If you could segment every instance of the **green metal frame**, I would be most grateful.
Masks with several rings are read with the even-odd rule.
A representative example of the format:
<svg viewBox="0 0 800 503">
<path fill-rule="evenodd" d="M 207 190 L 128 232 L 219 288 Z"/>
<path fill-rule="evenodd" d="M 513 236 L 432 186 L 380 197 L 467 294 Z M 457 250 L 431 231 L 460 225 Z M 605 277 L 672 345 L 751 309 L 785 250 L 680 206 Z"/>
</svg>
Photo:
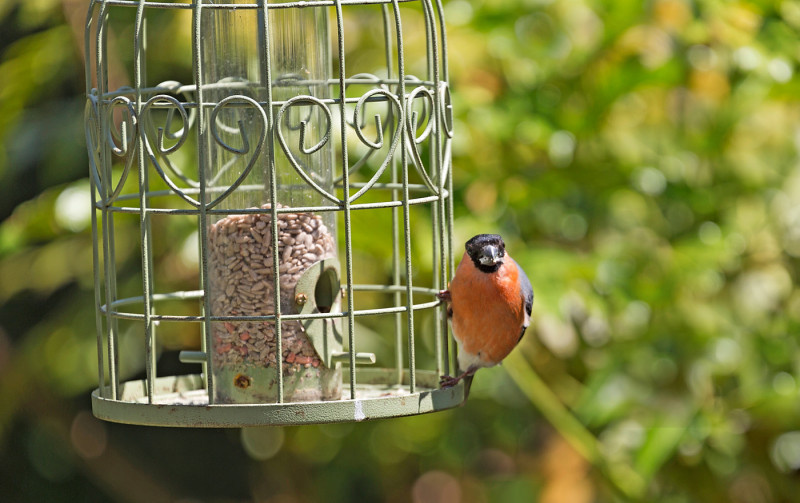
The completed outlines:
<svg viewBox="0 0 800 503">
<path fill-rule="evenodd" d="M 408 393 L 408 379 L 399 385 L 385 384 L 394 381 L 394 369 L 359 369 L 358 398 L 332 401 L 300 402 L 277 404 L 230 404 L 206 405 L 207 396 L 201 375 L 156 378 L 155 383 L 157 402 L 148 403 L 146 381 L 132 381 L 124 383 L 121 398 L 117 400 L 102 397 L 99 389 L 92 393 L 93 413 L 101 419 L 115 422 L 155 426 L 200 427 L 231 427 L 352 422 L 429 413 L 458 406 L 464 401 L 463 385 L 437 390 L 438 375 L 431 371 L 417 371 L 418 383 L 429 390 Z"/>
<path fill-rule="evenodd" d="M 453 271 L 451 142 L 453 134 L 447 70 L 445 30 L 441 0 L 321 0 L 276 3 L 260 0 L 249 3 L 214 3 L 204 0 L 186 4 L 145 0 L 92 0 L 87 14 L 85 35 L 87 96 L 86 131 L 92 192 L 94 243 L 93 250 L 99 385 L 92 395 L 94 414 L 103 419 L 129 423 L 172 426 L 234 426 L 349 421 L 425 413 L 457 406 L 464 400 L 463 386 L 438 390 L 438 376 L 449 373 L 454 359 L 444 308 L 435 296 Z M 344 218 L 344 256 L 341 279 L 347 302 L 335 313 L 281 313 L 279 276 L 274 279 L 275 312 L 257 316 L 210 316 L 207 233 L 210 216 L 255 213 L 271 213 L 273 250 L 278 250 L 278 213 L 337 212 Z M 237 93 L 236 83 L 230 84 L 230 97 L 215 103 L 203 99 L 209 84 L 202 81 L 200 17 L 204 9 L 234 9 L 256 9 L 264 52 L 262 81 L 274 84 L 270 71 L 269 9 L 325 8 L 334 13 L 340 74 L 327 83 L 339 96 L 325 100 L 302 95 L 284 101 L 272 100 L 272 85 L 266 85 L 267 97 L 262 103 Z M 299 320 L 307 326 L 324 319 L 344 319 L 348 351 L 325 355 L 326 362 L 339 361 L 347 365 L 348 396 L 339 401 L 284 403 L 284 373 L 277 372 L 278 402 L 240 405 L 214 404 L 215 373 L 210 372 L 211 323 L 215 321 L 275 321 L 277 361 L 281 361 L 281 321 Z M 279 207 L 275 155 L 287 147 L 275 123 L 296 102 L 323 107 L 329 120 L 324 141 L 332 141 L 331 108 L 339 109 L 340 150 L 336 165 L 342 176 L 336 181 L 342 197 L 327 193 L 298 171 L 327 200 L 323 206 Z M 210 191 L 205 168 L 209 135 L 227 150 L 215 131 L 215 115 L 225 106 L 249 106 L 260 113 L 263 130 L 256 144 L 243 147 L 252 157 L 244 174 L 259 160 L 269 166 L 270 209 L 219 209 L 218 204 L 235 190 L 264 190 L 237 182 L 220 194 Z M 155 9 L 191 9 L 194 83 L 184 85 L 173 81 L 145 87 L 146 13 Z M 200 235 L 199 290 L 154 293 L 152 242 L 168 237 L 155 235 L 151 222 L 153 215 L 188 215 L 196 217 Z M 391 209 L 393 282 L 387 285 L 359 285 L 353 283 L 352 212 Z M 344 9 L 372 4 L 381 10 L 386 50 L 386 71 L 384 77 L 362 74 L 346 78 Z M 202 375 L 160 378 L 156 372 L 156 327 L 159 322 L 203 323 L 203 349 L 183 354 L 184 361 L 203 363 Z M 133 88 L 108 89 L 108 18 L 114 9 L 135 9 Z M 143 295 L 119 299 L 117 286 L 115 218 L 123 214 L 139 215 Z M 355 366 L 371 356 L 357 352 L 355 317 L 394 314 L 397 357 L 394 369 L 363 369 Z M 412 285 L 411 207 L 424 204 L 431 208 L 434 277 L 431 286 Z M 424 79 L 406 74 L 401 3 L 420 6 L 426 30 L 427 72 Z M 144 326 L 146 377 L 143 381 L 120 382 L 119 320 L 135 320 Z M 419 310 L 435 310 L 430 328 L 435 340 L 435 369 L 417 369 L 414 314 Z M 191 128 L 197 129 L 197 182 L 175 169 L 166 157 L 184 145 Z M 385 102 L 393 121 L 378 127 L 379 139 L 374 142 L 363 137 L 358 117 L 368 102 Z M 384 130 L 392 140 L 388 156 L 371 180 L 365 183 L 351 183 L 350 178 L 383 143 Z M 393 294 L 394 306 L 380 309 L 358 309 L 352 292 L 379 291 Z M 155 306 L 173 299 L 196 299 L 204 305 L 200 316 L 183 316 Z M 170 120 L 178 114 L 184 127 L 177 132 L 149 125 L 151 109 L 169 110 Z M 348 160 L 348 140 L 353 134 L 370 149 L 354 164 Z M 391 196 L 388 201 L 363 203 L 357 200 L 368 191 L 382 191 Z M 138 193 L 122 193 L 128 175 L 135 171 L 138 176 Z M 373 86 L 361 96 L 348 96 L 348 87 L 354 84 Z M 153 191 L 149 179 L 155 173 L 171 188 Z M 111 173 L 115 157 L 124 164 L 116 184 Z M 162 197 L 171 202 L 177 194 L 180 203 L 171 208 L 152 203 Z M 352 124 L 343 109 L 347 103 L 356 106 Z M 125 112 L 120 128 L 113 124 L 114 110 Z M 376 182 L 386 169 L 391 169 L 391 183 Z M 425 143 L 430 156 L 427 162 L 421 158 L 419 145 Z M 410 183 L 409 170 L 414 169 L 423 183 Z M 414 104 L 424 104 L 424 118 L 412 111 Z M 273 270 L 279 270 L 279 255 L 273 252 Z M 417 125 L 426 120 L 428 124 L 420 134 Z M 163 136 L 176 142 L 165 148 Z"/>
</svg>

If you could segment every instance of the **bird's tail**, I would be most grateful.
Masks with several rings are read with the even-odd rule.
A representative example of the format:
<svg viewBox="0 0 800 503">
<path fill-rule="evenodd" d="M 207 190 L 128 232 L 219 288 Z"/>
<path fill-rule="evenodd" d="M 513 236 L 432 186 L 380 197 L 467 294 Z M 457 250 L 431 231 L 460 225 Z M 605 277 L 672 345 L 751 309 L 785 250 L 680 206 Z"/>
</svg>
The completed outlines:
<svg viewBox="0 0 800 503">
<path fill-rule="evenodd" d="M 467 398 L 468 398 L 471 386 L 472 383 L 474 378 L 474 374 L 470 374 L 465 376 L 463 380 L 464 382 L 464 402 L 462 403 L 466 403 Z"/>
</svg>

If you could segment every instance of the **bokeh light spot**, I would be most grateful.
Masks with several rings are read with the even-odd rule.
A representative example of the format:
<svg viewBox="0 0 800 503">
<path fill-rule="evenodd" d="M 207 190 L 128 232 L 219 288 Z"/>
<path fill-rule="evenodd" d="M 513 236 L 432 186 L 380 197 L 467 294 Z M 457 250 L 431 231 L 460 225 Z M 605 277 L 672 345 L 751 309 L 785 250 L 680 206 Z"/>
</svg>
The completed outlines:
<svg viewBox="0 0 800 503">
<path fill-rule="evenodd" d="M 548 154 L 551 161 L 556 167 L 567 167 L 572 163 L 576 146 L 576 140 L 574 135 L 567 131 L 555 131 L 550 138 L 548 148 Z"/>
<path fill-rule="evenodd" d="M 574 212 L 563 217 L 561 221 L 561 233 L 564 238 L 571 241 L 577 241 L 583 238 L 586 234 L 588 226 L 585 218 L 580 214 Z"/>
<path fill-rule="evenodd" d="M 252 427 L 241 429 L 241 442 L 244 449 L 251 458 L 258 460 L 266 460 L 276 455 L 280 450 L 284 442 L 284 429 L 279 427 Z"/>
<path fill-rule="evenodd" d="M 644 193 L 655 196 L 661 194 L 665 190 L 667 183 L 666 177 L 664 175 L 660 170 L 652 167 L 644 167 L 636 172 L 634 182 L 637 189 Z"/>
<path fill-rule="evenodd" d="M 105 423 L 95 418 L 89 411 L 80 411 L 73 419 L 70 430 L 70 436 L 72 444 L 76 452 L 82 457 L 86 459 L 93 459 L 99 457 L 105 452 L 107 445 L 107 435 Z"/>
<path fill-rule="evenodd" d="M 743 46 L 734 51 L 733 58 L 734 56 L 734 61 L 740 69 L 747 71 L 756 69 L 761 63 L 762 59 L 760 53 L 755 48 L 748 46 Z"/>
<path fill-rule="evenodd" d="M 89 184 L 83 182 L 79 182 L 72 186 L 66 188 L 60 193 L 55 202 L 54 209 L 54 216 L 57 223 L 61 228 L 73 232 L 78 232 L 87 228 L 91 220 L 91 204 L 90 200 L 91 196 Z"/>
<path fill-rule="evenodd" d="M 433 470 L 425 473 L 417 479 L 412 488 L 413 503 L 450 503 L 460 501 L 462 492 L 459 481 L 453 476 L 442 471 Z"/>
<path fill-rule="evenodd" d="M 788 61 L 781 58 L 773 58 L 767 65 L 767 71 L 774 80 L 779 83 L 785 83 L 792 79 L 793 74 L 793 70 Z"/>
<path fill-rule="evenodd" d="M 796 389 L 796 382 L 794 377 L 790 374 L 786 372 L 779 372 L 772 378 L 772 386 L 775 392 L 778 394 L 786 396 L 793 394 Z"/>
<path fill-rule="evenodd" d="M 720 227 L 715 222 L 707 221 L 701 224 L 698 231 L 698 235 L 701 242 L 707 245 L 713 245 L 719 242 L 722 236 Z"/>
<path fill-rule="evenodd" d="M 800 469 L 800 431 L 792 431 L 780 435 L 775 441 L 770 452 L 771 461 L 777 469 L 785 473 Z"/>
<path fill-rule="evenodd" d="M 464 0 L 454 0 L 446 4 L 444 8 L 448 25 L 453 26 L 461 26 L 469 23 L 473 16 L 473 9 L 471 4 Z"/>
</svg>

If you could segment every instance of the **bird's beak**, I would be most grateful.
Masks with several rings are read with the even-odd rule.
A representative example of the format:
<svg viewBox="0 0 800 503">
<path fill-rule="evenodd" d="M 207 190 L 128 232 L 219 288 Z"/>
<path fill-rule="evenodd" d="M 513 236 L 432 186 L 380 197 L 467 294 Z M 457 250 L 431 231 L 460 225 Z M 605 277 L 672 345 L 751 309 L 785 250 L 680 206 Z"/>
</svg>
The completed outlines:
<svg viewBox="0 0 800 503">
<path fill-rule="evenodd" d="M 501 257 L 500 252 L 497 246 L 488 245 L 483 248 L 483 252 L 480 258 L 481 265 L 494 265 L 498 263 Z"/>
</svg>

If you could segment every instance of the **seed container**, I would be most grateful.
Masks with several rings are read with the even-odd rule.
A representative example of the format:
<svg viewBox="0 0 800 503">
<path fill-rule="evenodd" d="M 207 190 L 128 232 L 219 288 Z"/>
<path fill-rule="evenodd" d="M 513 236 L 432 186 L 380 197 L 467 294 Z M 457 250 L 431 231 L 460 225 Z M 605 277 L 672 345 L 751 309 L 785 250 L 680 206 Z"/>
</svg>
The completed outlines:
<svg viewBox="0 0 800 503">
<path fill-rule="evenodd" d="M 239 317 L 250 317 L 273 313 L 278 302 L 283 314 L 297 314 L 304 304 L 316 305 L 316 297 L 296 290 L 297 281 L 306 273 L 324 279 L 330 277 L 330 304 L 314 310 L 339 308 L 338 267 L 334 213 L 309 210 L 289 213 L 271 212 L 273 200 L 281 210 L 295 206 L 320 207 L 326 200 L 314 186 L 333 193 L 333 142 L 326 139 L 332 124 L 321 107 L 315 105 L 331 97 L 328 86 L 332 65 L 327 8 L 271 9 L 265 22 L 262 10 L 233 9 L 204 9 L 201 18 L 201 77 L 207 88 L 203 99 L 226 104 L 211 114 L 206 148 L 207 190 L 217 196 L 236 186 L 216 207 L 233 211 L 244 207 L 251 213 L 209 217 L 207 234 L 209 313 L 233 320 L 210 322 L 212 372 L 216 380 L 215 401 L 219 403 L 261 403 L 277 401 L 277 372 L 283 373 L 284 401 L 331 400 L 341 398 L 341 364 L 332 362 L 319 355 L 301 320 L 281 322 L 279 331 L 274 321 L 232 321 Z M 278 156 L 252 158 L 241 153 L 245 145 L 256 143 L 269 124 L 259 103 L 284 102 L 272 126 L 285 148 Z M 341 319 L 326 320 L 333 344 L 341 352 Z M 264 41 L 267 26 L 271 27 L 268 42 L 270 54 Z M 274 171 L 276 184 L 271 186 L 269 174 Z M 274 282 L 280 281 L 279 299 Z M 328 276 L 319 276 L 319 270 L 327 270 Z M 269 62 L 269 80 L 264 64 Z"/>
</svg>

